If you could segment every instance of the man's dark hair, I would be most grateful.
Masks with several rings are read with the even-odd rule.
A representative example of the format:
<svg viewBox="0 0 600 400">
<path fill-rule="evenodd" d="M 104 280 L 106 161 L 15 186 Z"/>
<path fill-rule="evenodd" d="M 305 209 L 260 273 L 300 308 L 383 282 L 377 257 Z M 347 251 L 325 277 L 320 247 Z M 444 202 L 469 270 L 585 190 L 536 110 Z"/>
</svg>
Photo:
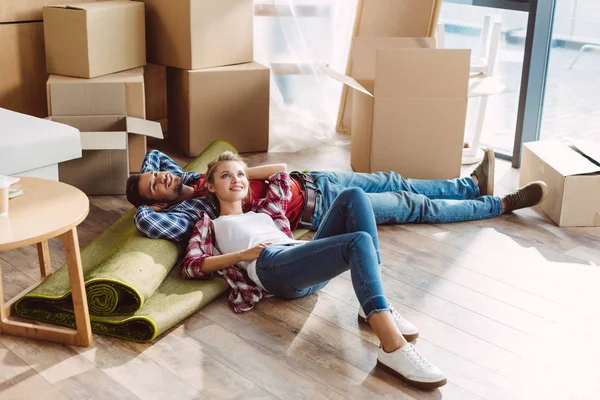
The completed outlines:
<svg viewBox="0 0 600 400">
<path fill-rule="evenodd" d="M 140 174 L 136 174 L 130 176 L 127 181 L 126 186 L 126 195 L 127 199 L 130 203 L 136 207 L 140 207 L 142 205 L 151 205 L 155 203 L 154 199 L 150 199 L 142 196 L 139 191 Z"/>
</svg>

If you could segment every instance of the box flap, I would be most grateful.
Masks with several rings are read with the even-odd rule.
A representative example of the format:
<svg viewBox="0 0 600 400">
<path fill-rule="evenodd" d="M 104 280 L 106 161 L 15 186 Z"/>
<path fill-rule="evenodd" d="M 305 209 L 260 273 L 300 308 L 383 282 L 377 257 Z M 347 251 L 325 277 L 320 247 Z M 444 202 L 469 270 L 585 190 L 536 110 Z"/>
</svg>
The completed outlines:
<svg viewBox="0 0 600 400">
<path fill-rule="evenodd" d="M 352 77 L 359 81 L 364 80 L 375 80 L 375 74 L 377 48 L 423 48 L 434 49 L 436 46 L 436 40 L 433 38 L 418 38 L 396 37 L 358 37 L 353 39 L 351 52 L 352 62 Z"/>
<path fill-rule="evenodd" d="M 442 97 L 462 97 L 467 98 L 470 63 L 470 50 L 461 49 L 457 50 L 451 49 L 377 49 L 376 63 L 375 97 L 413 98 Z"/>
<path fill-rule="evenodd" d="M 163 139 L 163 134 L 162 129 L 160 123 L 132 117 L 126 117 L 127 125 L 127 132 L 152 137 L 156 138 Z"/>
<path fill-rule="evenodd" d="M 337 72 L 325 66 L 321 65 L 321 67 L 327 75 L 336 80 L 342 83 L 347 85 L 352 88 L 364 93 L 372 97 L 374 96 L 372 94 L 355 80 L 352 78 Z"/>
<path fill-rule="evenodd" d="M 524 144 L 535 154 L 557 171 L 560 175 L 567 176 L 594 173 L 600 172 L 600 166 L 593 163 L 571 148 L 567 144 L 557 141 L 550 141 L 546 142 L 532 142 Z"/>
<path fill-rule="evenodd" d="M 595 164 L 600 164 L 600 145 L 589 141 L 570 137 L 565 138 L 565 140 L 573 145 L 575 149 L 579 152 L 592 160 Z"/>
<path fill-rule="evenodd" d="M 144 67 L 138 67 L 129 70 L 101 76 L 89 79 L 52 74 L 49 75 L 47 82 L 48 85 L 59 83 L 77 83 L 84 84 L 88 83 L 109 82 L 111 83 L 120 82 L 126 83 L 131 82 L 143 82 L 144 72 Z"/>
<path fill-rule="evenodd" d="M 483 74 L 472 74 L 469 79 L 468 97 L 474 97 L 487 96 L 492 95 L 513 92 L 508 87 L 498 80 L 492 77 L 488 77 Z"/>
<path fill-rule="evenodd" d="M 83 150 L 123 150 L 127 149 L 127 132 L 80 132 L 81 138 L 81 146 Z"/>
<path fill-rule="evenodd" d="M 106 9 L 116 8 L 128 5 L 136 5 L 136 2 L 125 0 L 114 0 L 112 1 L 102 1 L 90 3 L 63 4 L 46 6 L 43 8 L 57 8 L 73 10 L 90 11 Z"/>
</svg>

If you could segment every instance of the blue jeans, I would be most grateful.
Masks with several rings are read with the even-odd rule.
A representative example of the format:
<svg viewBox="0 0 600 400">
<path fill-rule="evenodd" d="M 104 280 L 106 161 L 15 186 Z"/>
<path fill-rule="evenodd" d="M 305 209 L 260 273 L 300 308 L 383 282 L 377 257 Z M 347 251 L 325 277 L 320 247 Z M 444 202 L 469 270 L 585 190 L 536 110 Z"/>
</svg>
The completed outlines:
<svg viewBox="0 0 600 400">
<path fill-rule="evenodd" d="M 384 294 L 380 273 L 380 264 L 377 228 L 371 205 L 367 196 L 361 189 L 351 188 L 341 192 L 329 209 L 312 241 L 302 244 L 277 244 L 269 246 L 262 250 L 256 264 L 257 275 L 264 288 L 275 296 L 291 299 L 305 296 L 322 288 L 333 278 L 350 269 L 354 290 L 367 318 L 374 312 L 390 309 Z"/>
<path fill-rule="evenodd" d="M 377 224 L 427 223 L 447 223 L 491 218 L 502 214 L 502 200 L 497 196 L 480 196 L 478 186 L 471 177 L 449 180 L 419 180 L 405 179 L 395 172 L 359 173 L 341 173 L 313 171 L 309 173 L 318 189 L 315 206 L 310 226 L 301 226 L 313 230 L 318 229 L 326 212 L 334 203 L 335 198 L 346 188 L 359 188 L 366 192 L 373 209 Z"/>
</svg>

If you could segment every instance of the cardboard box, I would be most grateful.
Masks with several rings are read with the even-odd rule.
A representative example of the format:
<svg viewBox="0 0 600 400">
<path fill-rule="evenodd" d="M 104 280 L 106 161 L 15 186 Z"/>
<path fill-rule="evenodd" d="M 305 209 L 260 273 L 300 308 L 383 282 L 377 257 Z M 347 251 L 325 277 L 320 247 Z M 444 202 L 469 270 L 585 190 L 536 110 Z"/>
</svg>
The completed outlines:
<svg viewBox="0 0 600 400">
<path fill-rule="evenodd" d="M 49 114 L 53 116 L 84 116 L 119 115 L 145 119 L 145 100 L 144 75 L 143 68 L 137 68 L 131 70 L 90 79 L 75 78 L 56 75 L 50 75 L 47 84 L 47 101 Z M 139 172 L 147 150 L 146 136 L 131 134 L 128 140 L 128 145 L 130 168 L 130 172 Z"/>
<path fill-rule="evenodd" d="M 353 37 L 406 37 L 410 38 L 421 37 L 433 37 L 441 8 L 442 0 L 359 0 L 354 24 Z M 343 86 L 336 126 L 337 131 L 344 134 L 349 134 L 351 130 L 352 91 Z M 353 57 L 348 57 L 345 74 L 356 79 L 352 63 Z M 349 49 L 352 55 L 353 49 Z"/>
<path fill-rule="evenodd" d="M 121 116 L 54 116 L 49 118 L 54 121 L 72 126 L 80 130 L 82 153 L 82 158 L 59 164 L 59 180 L 77 187 L 89 195 L 110 195 L 125 194 L 126 181 L 129 176 L 129 160 L 127 148 L 129 134 L 157 137 L 162 137 L 162 132 L 158 123 L 136 118 Z"/>
<path fill-rule="evenodd" d="M 146 62 L 145 51 L 145 33 L 144 4 L 140 2 L 121 0 L 114 0 L 71 5 L 47 6 L 43 10 L 47 71 L 53 74 L 90 78 L 143 66 Z"/>
<path fill-rule="evenodd" d="M 244 63 L 253 61 L 253 25 L 254 11 L 253 0 L 144 0 L 146 6 L 148 62 L 189 70 Z"/>
<path fill-rule="evenodd" d="M 4 5 L 0 7 L 0 23 L 32 21 L 42 21 L 42 7 L 58 3 L 56 0 L 3 0 L 0 2 Z M 98 0 L 67 0 L 59 3 L 63 4 L 68 4 L 89 2 Z"/>
<path fill-rule="evenodd" d="M 45 83 L 48 76 L 45 66 L 44 35 L 42 22 L 29 22 L 31 23 L 0 24 L 0 107 L 14 111 L 38 117 L 47 117 L 46 98 L 46 88 Z"/>
<path fill-rule="evenodd" d="M 548 196 L 541 205 L 542 210 L 559 226 L 600 226 L 600 146 L 583 140 L 569 139 L 572 144 L 555 141 L 549 142 L 530 142 L 523 145 L 520 175 L 520 186 L 539 180 L 546 182 L 549 189 Z"/>
<path fill-rule="evenodd" d="M 144 81 L 146 104 L 146 115 L 148 120 L 162 120 L 167 118 L 166 69 L 165 65 L 147 64 L 144 68 Z"/>
<path fill-rule="evenodd" d="M 505 91 L 505 87 L 489 79 L 469 78 L 470 50 L 457 50 L 435 49 L 434 38 L 356 38 L 353 44 L 353 67 L 357 80 L 324 68 L 330 76 L 354 89 L 353 94 L 351 164 L 356 172 L 395 171 L 407 178 L 420 179 L 449 179 L 459 177 L 465 128 L 468 96 L 486 95 Z"/>
<path fill-rule="evenodd" d="M 172 68 L 167 69 L 168 116 L 170 135 L 181 149 L 189 156 L 196 156 L 201 152 L 214 140 L 225 140 L 230 142 L 241 152 L 267 151 L 269 144 L 269 106 L 270 72 L 268 68 L 258 63 L 250 63 L 231 66 L 190 71 Z"/>
</svg>

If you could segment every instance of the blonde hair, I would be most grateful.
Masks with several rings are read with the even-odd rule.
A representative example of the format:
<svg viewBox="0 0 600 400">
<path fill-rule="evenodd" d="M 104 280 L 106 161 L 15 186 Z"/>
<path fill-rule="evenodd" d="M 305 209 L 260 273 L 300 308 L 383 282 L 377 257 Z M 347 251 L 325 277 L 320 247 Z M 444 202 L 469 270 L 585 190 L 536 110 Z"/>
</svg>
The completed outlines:
<svg viewBox="0 0 600 400">
<path fill-rule="evenodd" d="M 234 153 L 230 151 L 225 151 L 214 160 L 210 162 L 207 166 L 207 171 L 205 175 L 206 182 L 207 186 L 209 182 L 214 184 L 214 177 L 217 167 L 224 162 L 234 161 L 239 163 L 243 166 L 245 173 L 248 167 L 247 165 L 239 155 Z M 217 196 L 209 191 L 207 191 L 207 195 L 216 205 L 219 210 L 220 206 Z M 245 203 L 249 200 L 251 195 L 251 190 L 248 186 L 248 194 L 244 200 L 243 198 L 243 203 Z"/>
</svg>

